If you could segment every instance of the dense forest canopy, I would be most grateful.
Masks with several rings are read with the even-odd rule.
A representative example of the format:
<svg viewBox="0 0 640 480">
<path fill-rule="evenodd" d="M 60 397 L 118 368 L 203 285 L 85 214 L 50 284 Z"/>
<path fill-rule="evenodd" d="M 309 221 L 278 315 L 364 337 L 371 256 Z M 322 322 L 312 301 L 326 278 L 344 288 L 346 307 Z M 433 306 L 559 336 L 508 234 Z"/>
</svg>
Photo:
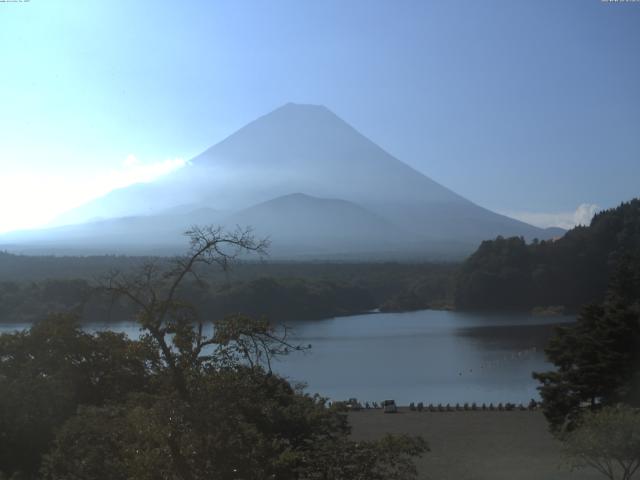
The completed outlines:
<svg viewBox="0 0 640 480">
<path fill-rule="evenodd" d="M 589 226 L 579 226 L 566 233 L 563 237 L 552 241 L 534 241 L 528 245 L 523 238 L 501 238 L 483 242 L 475 253 L 464 262 L 458 276 L 455 292 L 455 307 L 462 309 L 531 309 L 535 307 L 561 306 L 570 311 L 575 311 L 584 304 L 602 301 L 613 273 L 622 261 L 628 262 L 640 257 L 640 199 L 635 199 L 595 215 Z"/>
<path fill-rule="evenodd" d="M 636 258 L 626 257 L 621 260 L 611 279 L 604 302 L 586 305 L 582 308 L 575 324 L 559 327 L 545 350 L 548 358 L 557 368 L 553 371 L 534 373 L 534 377 L 541 382 L 540 390 L 544 412 L 553 430 L 561 433 L 565 430 L 572 430 L 580 423 L 586 410 L 598 410 L 607 405 L 614 406 L 621 403 L 640 407 L 640 268 Z"/>
<path fill-rule="evenodd" d="M 183 296 L 198 305 L 203 315 L 220 318 L 228 314 L 239 313 L 268 318 L 274 321 L 289 321 L 315 319 L 363 312 L 379 308 L 386 310 L 404 310 L 451 305 L 456 264 L 416 263 L 315 263 L 241 262 L 227 272 L 213 271 L 202 272 L 201 282 L 187 282 L 181 287 Z M 165 265 L 170 259 L 145 257 L 32 257 L 0 253 L 0 322 L 29 322 L 43 318 L 50 312 L 74 310 L 85 321 L 105 322 L 132 318 L 132 312 L 123 307 L 113 306 L 98 294 L 95 288 L 106 273 L 115 270 L 125 272 L 133 270 L 139 265 L 151 262 L 159 266 Z"/>
</svg>

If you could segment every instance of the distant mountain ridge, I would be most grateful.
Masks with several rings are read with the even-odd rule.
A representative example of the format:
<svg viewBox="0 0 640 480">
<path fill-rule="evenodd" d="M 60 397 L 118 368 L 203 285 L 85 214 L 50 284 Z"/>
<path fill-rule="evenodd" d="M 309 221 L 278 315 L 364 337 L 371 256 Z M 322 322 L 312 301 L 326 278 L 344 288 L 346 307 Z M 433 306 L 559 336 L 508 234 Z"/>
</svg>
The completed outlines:
<svg viewBox="0 0 640 480">
<path fill-rule="evenodd" d="M 387 251 L 398 245 L 396 238 L 398 228 L 385 219 L 352 202 L 336 199 L 323 199 L 299 193 L 276 198 L 241 211 L 224 221 L 225 225 L 251 225 L 258 236 L 269 236 L 276 254 L 282 255 L 287 252 L 310 255 L 324 253 L 339 252 L 343 254 Z"/>
<path fill-rule="evenodd" d="M 397 159 L 372 142 L 325 107 L 290 103 L 252 122 L 191 160 L 187 166 L 152 183 L 135 185 L 114 191 L 62 216 L 58 223 L 85 224 L 80 230 L 105 225 L 120 217 L 149 217 L 171 229 L 185 223 L 176 217 L 175 210 L 180 204 L 186 220 L 192 211 L 207 207 L 221 213 L 214 222 L 244 222 L 258 226 L 257 230 L 274 238 L 273 248 L 278 250 L 295 249 L 309 255 L 354 254 L 377 251 L 389 256 L 415 253 L 460 256 L 470 253 L 480 241 L 500 235 L 545 239 L 558 234 L 495 213 L 474 204 Z M 47 231 L 36 234 L 24 234 L 10 243 L 34 245 L 47 237 Z M 128 232 L 122 231 L 118 244 L 127 244 Z M 140 246 L 140 238 L 130 235 L 131 246 Z M 286 207 L 296 215 L 279 213 L 277 209 Z M 98 217 L 107 223 L 93 222 L 93 227 L 85 222 Z M 61 246 L 66 240 L 59 235 L 55 243 Z M 77 232 L 66 239 L 71 244 Z M 345 202 L 341 209 L 335 201 Z M 0 236 L 0 245 L 8 242 Z M 293 194 L 305 195 L 298 197 L 287 197 Z M 316 238 L 308 238 L 313 231 Z"/>
</svg>

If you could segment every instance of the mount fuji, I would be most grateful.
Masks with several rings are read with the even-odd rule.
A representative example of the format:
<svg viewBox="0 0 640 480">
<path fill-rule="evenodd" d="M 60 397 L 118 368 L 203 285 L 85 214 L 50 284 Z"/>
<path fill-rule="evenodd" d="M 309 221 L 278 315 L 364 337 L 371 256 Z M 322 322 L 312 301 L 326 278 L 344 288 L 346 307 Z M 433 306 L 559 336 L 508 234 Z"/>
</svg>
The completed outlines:
<svg viewBox="0 0 640 480">
<path fill-rule="evenodd" d="M 273 256 L 286 258 L 458 258 L 472 252 L 480 241 L 501 235 L 545 239 L 561 235 L 561 229 L 542 229 L 493 212 L 473 203 L 392 156 L 323 106 L 303 105 L 289 103 L 255 120 L 193 159 L 184 167 L 153 182 L 137 184 L 111 192 L 63 215 L 57 221 L 59 227 L 10 233 L 0 236 L 0 247 L 26 253 L 177 253 L 187 244 L 180 234 L 193 224 L 248 225 L 253 227 L 256 235 L 271 237 Z"/>
</svg>

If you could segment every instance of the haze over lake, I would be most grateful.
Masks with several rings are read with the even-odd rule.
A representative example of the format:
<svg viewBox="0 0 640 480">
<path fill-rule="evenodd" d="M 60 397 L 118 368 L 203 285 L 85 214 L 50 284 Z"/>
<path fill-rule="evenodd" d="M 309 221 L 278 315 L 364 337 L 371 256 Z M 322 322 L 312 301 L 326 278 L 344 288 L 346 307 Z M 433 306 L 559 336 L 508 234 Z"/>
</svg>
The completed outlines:
<svg viewBox="0 0 640 480">
<path fill-rule="evenodd" d="M 317 393 L 335 400 L 355 397 L 363 401 L 377 401 L 391 397 L 401 404 L 413 402 L 440 403 L 503 402 L 526 403 L 532 398 L 539 398 L 531 372 L 548 370 L 552 367 L 545 359 L 543 349 L 555 325 L 574 320 L 570 317 L 542 317 L 523 314 L 487 314 L 425 310 L 405 313 L 375 313 L 293 323 L 293 342 L 312 345 L 312 349 L 303 353 L 295 352 L 274 363 L 274 370 L 293 381 L 307 382 L 309 393 Z M 131 337 L 138 336 L 138 325 L 132 321 L 109 324 L 87 324 L 86 329 L 90 331 L 109 329 L 126 332 Z M 0 332 L 28 328 L 29 324 L 0 324 Z"/>
</svg>

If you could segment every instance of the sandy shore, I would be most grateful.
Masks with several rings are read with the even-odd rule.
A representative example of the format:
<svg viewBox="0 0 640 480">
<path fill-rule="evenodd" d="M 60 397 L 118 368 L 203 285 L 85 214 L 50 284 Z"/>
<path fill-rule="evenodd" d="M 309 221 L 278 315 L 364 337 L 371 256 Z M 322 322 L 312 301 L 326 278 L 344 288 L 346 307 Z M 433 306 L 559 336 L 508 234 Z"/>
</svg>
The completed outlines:
<svg viewBox="0 0 640 480">
<path fill-rule="evenodd" d="M 443 413 L 415 412 L 403 407 L 398 414 L 384 414 L 379 410 L 367 410 L 349 413 L 350 421 L 353 427 L 353 436 L 357 439 L 374 439 L 386 433 L 404 433 L 412 435 L 422 435 L 429 443 L 431 451 L 417 462 L 421 479 L 440 480 L 594 480 L 602 478 L 598 473 L 586 470 L 571 473 L 563 465 L 559 445 L 548 432 L 546 421 L 540 412 L 519 411 L 503 412 L 455 412 Z"/>
</svg>

